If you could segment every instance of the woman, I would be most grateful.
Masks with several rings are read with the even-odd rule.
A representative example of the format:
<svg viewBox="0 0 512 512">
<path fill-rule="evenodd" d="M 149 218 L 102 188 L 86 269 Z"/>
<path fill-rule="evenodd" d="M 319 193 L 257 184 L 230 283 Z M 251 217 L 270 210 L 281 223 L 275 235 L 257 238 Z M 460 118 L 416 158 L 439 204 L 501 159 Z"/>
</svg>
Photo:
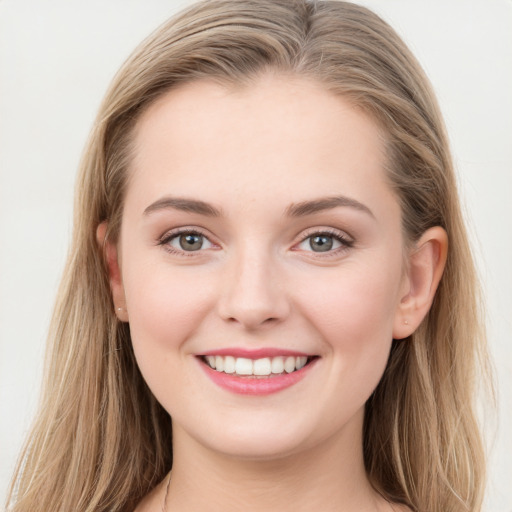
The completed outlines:
<svg viewBox="0 0 512 512">
<path fill-rule="evenodd" d="M 476 355 L 484 352 L 473 265 L 460 212 L 446 136 L 433 94 L 417 62 L 389 26 L 366 9 L 347 3 L 282 1 L 214 1 L 198 4 L 165 25 L 141 45 L 118 74 L 103 103 L 86 152 L 79 179 L 73 245 L 54 316 L 50 364 L 43 404 L 19 469 L 13 510 L 312 510 L 480 510 L 483 485 L 483 453 L 472 407 Z"/>
</svg>

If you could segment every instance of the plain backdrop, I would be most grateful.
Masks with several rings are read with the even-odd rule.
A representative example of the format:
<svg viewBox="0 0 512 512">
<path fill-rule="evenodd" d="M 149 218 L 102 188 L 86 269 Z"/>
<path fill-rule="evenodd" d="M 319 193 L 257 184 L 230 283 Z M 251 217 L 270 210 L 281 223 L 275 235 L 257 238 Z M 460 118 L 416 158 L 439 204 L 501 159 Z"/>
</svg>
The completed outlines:
<svg viewBox="0 0 512 512">
<path fill-rule="evenodd" d="M 46 332 L 71 230 L 73 186 L 79 158 L 99 102 L 113 74 L 138 42 L 170 15 L 191 2 L 179 0 L 0 0 L 0 499 L 2 503 L 14 463 L 34 412 L 39 392 Z M 461 192 L 487 299 L 489 338 L 494 359 L 499 392 L 497 421 L 482 407 L 490 452 L 490 480 L 486 510 L 490 512 L 512 512 L 512 101 L 512 0 L 363 0 L 363 4 L 373 8 L 396 28 L 419 58 L 436 89 L 447 124 L 458 171 Z"/>
</svg>

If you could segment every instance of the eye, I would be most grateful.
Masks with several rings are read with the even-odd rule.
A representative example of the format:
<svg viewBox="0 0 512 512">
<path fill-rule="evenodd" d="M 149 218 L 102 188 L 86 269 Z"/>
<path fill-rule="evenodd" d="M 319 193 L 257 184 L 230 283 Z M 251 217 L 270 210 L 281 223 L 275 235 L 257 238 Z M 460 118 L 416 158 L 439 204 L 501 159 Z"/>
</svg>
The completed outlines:
<svg viewBox="0 0 512 512">
<path fill-rule="evenodd" d="M 167 246 L 167 248 L 173 252 L 195 252 L 207 249 L 212 248 L 213 244 L 201 233 L 196 231 L 189 230 L 187 231 L 183 231 L 176 233 L 172 233 L 166 236 L 161 240 L 160 244 Z"/>
<path fill-rule="evenodd" d="M 335 252 L 339 249 L 347 248 L 352 246 L 353 242 L 339 233 L 323 232 L 316 232 L 307 237 L 297 246 L 299 250 L 308 251 L 319 253 Z"/>
</svg>

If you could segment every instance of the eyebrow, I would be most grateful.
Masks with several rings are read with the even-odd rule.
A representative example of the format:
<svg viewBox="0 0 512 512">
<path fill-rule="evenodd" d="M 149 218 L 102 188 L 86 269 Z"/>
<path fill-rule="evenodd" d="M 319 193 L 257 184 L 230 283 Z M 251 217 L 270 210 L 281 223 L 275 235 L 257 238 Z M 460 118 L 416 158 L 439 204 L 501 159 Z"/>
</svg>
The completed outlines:
<svg viewBox="0 0 512 512">
<path fill-rule="evenodd" d="M 375 217 L 371 210 L 364 204 L 352 198 L 344 196 L 332 196 L 292 204 L 285 209 L 285 215 L 292 217 L 301 217 L 338 207 L 350 207 L 368 214 L 375 219 Z M 211 217 L 218 217 L 222 215 L 221 210 L 206 202 L 193 199 L 166 196 L 156 201 L 147 207 L 144 211 L 144 215 L 148 215 L 154 212 L 167 209 L 173 209 L 190 213 L 194 213 Z"/>
<path fill-rule="evenodd" d="M 294 217 L 300 217 L 309 215 L 338 207 L 350 207 L 368 214 L 375 219 L 373 212 L 364 204 L 352 198 L 344 196 L 333 196 L 331 197 L 326 197 L 313 200 L 296 203 L 289 206 L 286 210 L 286 215 Z"/>
<path fill-rule="evenodd" d="M 212 205 L 203 201 L 185 198 L 169 197 L 163 197 L 153 203 L 144 210 L 144 215 L 148 215 L 154 212 L 167 209 L 174 209 L 190 213 L 194 213 L 211 217 L 217 217 L 221 215 L 221 211 Z"/>
</svg>

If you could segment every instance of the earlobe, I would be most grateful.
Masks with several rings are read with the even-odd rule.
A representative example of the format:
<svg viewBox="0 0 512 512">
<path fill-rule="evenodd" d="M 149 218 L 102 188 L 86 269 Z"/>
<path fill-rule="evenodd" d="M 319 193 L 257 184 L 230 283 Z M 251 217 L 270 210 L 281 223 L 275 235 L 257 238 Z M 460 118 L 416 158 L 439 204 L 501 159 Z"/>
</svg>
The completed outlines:
<svg viewBox="0 0 512 512">
<path fill-rule="evenodd" d="M 426 231 L 415 245 L 408 258 L 408 266 L 406 280 L 406 288 L 401 299 L 396 312 L 393 333 L 393 339 L 402 339 L 411 335 L 418 327 L 428 312 L 431 306 L 445 267 L 448 247 L 448 240 L 446 232 L 443 228 L 436 226 Z"/>
<path fill-rule="evenodd" d="M 128 313 L 126 307 L 126 302 L 119 261 L 117 246 L 106 238 L 107 233 L 108 223 L 103 221 L 98 227 L 96 231 L 96 236 L 99 247 L 102 252 L 106 262 L 114 306 L 115 313 L 119 320 L 126 322 L 128 321 Z"/>
</svg>

